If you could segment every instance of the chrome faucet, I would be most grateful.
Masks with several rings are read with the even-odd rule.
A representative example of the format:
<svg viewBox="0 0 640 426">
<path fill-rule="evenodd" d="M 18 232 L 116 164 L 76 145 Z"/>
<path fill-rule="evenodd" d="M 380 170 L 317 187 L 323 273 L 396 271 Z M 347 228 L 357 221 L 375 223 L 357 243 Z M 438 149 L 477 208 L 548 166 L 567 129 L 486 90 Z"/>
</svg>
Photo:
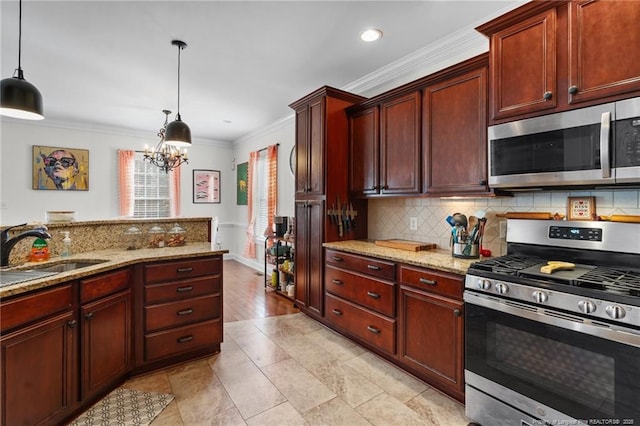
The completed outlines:
<svg viewBox="0 0 640 426">
<path fill-rule="evenodd" d="M 9 263 L 9 256 L 11 251 L 17 242 L 27 237 L 45 238 L 47 239 L 51 238 L 50 233 L 44 228 L 34 229 L 28 230 L 9 239 L 9 230 L 18 227 L 27 225 L 26 223 L 24 224 L 11 226 L 6 228 L 0 232 L 0 267 L 7 266 Z"/>
</svg>

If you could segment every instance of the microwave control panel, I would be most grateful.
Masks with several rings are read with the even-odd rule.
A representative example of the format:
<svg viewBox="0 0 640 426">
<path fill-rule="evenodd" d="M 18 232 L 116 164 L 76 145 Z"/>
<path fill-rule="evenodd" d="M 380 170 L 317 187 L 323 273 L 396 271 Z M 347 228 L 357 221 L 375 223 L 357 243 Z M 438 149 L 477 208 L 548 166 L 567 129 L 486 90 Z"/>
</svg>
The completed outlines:
<svg viewBox="0 0 640 426">
<path fill-rule="evenodd" d="M 640 118 L 633 118 L 631 119 L 621 120 L 616 122 L 616 139 L 618 143 L 616 155 L 616 167 L 625 167 L 640 166 Z"/>
<path fill-rule="evenodd" d="M 551 239 L 580 240 L 591 241 L 602 241 L 603 230 L 599 228 L 582 228 L 578 227 L 556 226 L 550 226 L 548 237 Z"/>
</svg>

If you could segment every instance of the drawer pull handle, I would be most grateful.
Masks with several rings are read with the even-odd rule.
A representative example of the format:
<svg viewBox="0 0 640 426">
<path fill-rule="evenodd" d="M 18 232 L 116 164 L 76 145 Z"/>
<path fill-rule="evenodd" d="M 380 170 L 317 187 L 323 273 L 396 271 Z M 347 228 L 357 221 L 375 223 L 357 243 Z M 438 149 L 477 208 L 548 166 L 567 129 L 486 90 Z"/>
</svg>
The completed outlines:
<svg viewBox="0 0 640 426">
<path fill-rule="evenodd" d="M 182 315 L 188 315 L 193 313 L 193 309 L 189 308 L 190 309 L 185 309 L 177 312 L 177 315 L 181 316 Z"/>
<path fill-rule="evenodd" d="M 332 312 L 335 315 L 339 316 L 343 315 L 343 312 L 337 309 L 333 309 Z"/>
<path fill-rule="evenodd" d="M 336 285 L 343 285 L 343 282 L 341 280 L 333 279 L 332 278 L 332 283 Z"/>
<path fill-rule="evenodd" d="M 375 299 L 379 299 L 380 297 L 380 295 L 376 293 L 368 291 L 367 294 L 369 296 Z"/>
<path fill-rule="evenodd" d="M 337 262 L 342 262 L 343 260 L 343 258 L 337 256 L 333 256 L 332 259 Z"/>
<path fill-rule="evenodd" d="M 186 343 L 193 340 L 193 336 L 191 335 L 187 336 L 184 336 L 177 339 L 177 342 L 180 343 Z"/>
<path fill-rule="evenodd" d="M 381 332 L 381 330 L 375 327 L 370 325 L 371 326 L 367 326 L 367 330 L 375 334 L 380 334 Z"/>
<path fill-rule="evenodd" d="M 192 272 L 193 270 L 193 268 L 191 267 L 184 267 L 182 268 L 177 268 L 176 272 L 177 271 L 179 273 Z"/>
<path fill-rule="evenodd" d="M 175 290 L 178 292 L 188 292 L 193 290 L 193 286 L 185 286 L 183 287 L 179 287 Z"/>
<path fill-rule="evenodd" d="M 419 281 L 420 283 L 430 285 L 437 285 L 437 282 L 435 280 L 431 280 L 424 278 L 420 278 Z"/>
<path fill-rule="evenodd" d="M 375 271 L 382 269 L 378 266 L 376 265 L 372 265 L 371 264 L 367 265 L 367 268 L 373 270 L 377 270 Z"/>
</svg>

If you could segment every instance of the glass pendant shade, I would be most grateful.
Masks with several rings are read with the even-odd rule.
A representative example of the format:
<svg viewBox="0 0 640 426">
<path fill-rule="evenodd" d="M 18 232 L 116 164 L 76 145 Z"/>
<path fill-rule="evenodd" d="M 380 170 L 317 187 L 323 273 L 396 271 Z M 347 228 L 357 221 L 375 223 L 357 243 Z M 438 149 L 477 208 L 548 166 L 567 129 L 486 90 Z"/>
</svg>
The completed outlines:
<svg viewBox="0 0 640 426">
<path fill-rule="evenodd" d="M 19 76 L 2 79 L 0 83 L 1 90 L 0 91 L 0 115 L 23 119 L 36 120 L 44 119 L 43 112 L 43 102 L 42 95 L 36 87 L 23 78 L 21 70 L 19 70 Z"/>
<path fill-rule="evenodd" d="M 180 115 L 177 113 L 176 120 L 168 124 L 166 128 L 164 140 L 165 140 L 165 143 L 173 145 L 177 147 L 183 147 L 191 145 L 191 133 L 190 129 L 187 124 L 182 121 Z"/>
</svg>

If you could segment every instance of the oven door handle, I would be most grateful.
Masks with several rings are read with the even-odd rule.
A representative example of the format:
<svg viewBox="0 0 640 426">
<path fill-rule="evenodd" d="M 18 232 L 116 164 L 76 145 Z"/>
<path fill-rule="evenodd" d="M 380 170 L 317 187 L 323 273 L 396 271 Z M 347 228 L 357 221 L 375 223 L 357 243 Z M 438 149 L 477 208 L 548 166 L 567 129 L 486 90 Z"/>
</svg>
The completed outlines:
<svg viewBox="0 0 640 426">
<path fill-rule="evenodd" d="M 592 321 L 576 316 L 529 305 L 509 300 L 497 298 L 493 296 L 481 294 L 469 291 L 464 291 L 464 301 L 467 303 L 499 311 L 507 314 L 511 314 L 519 317 L 570 330 L 579 332 L 635 347 L 640 349 L 640 333 L 634 330 L 622 327 L 613 326 L 604 323 Z"/>
</svg>

